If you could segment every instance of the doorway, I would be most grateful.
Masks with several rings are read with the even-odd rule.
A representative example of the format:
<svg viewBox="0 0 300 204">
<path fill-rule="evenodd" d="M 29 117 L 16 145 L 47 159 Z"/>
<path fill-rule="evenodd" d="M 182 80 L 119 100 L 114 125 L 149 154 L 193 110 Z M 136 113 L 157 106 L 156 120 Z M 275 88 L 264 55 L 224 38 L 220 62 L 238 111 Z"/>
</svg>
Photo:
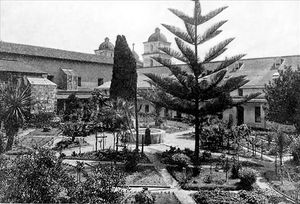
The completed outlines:
<svg viewBox="0 0 300 204">
<path fill-rule="evenodd" d="M 245 124 L 244 123 L 244 108 L 242 106 L 238 106 L 237 109 L 237 125 Z"/>
</svg>

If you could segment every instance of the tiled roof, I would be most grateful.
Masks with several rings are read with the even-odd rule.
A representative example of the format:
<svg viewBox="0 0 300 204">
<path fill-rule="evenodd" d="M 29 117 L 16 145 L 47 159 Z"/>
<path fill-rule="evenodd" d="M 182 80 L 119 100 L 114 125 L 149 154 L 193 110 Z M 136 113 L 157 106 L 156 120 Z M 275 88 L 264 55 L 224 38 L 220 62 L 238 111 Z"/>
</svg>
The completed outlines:
<svg viewBox="0 0 300 204">
<path fill-rule="evenodd" d="M 243 59 L 238 62 L 242 65 L 237 71 L 231 72 L 238 64 L 234 64 L 228 67 L 227 76 L 235 76 L 246 75 L 248 80 L 251 80 L 247 84 L 242 87 L 245 88 L 255 88 L 255 87 L 259 88 L 264 87 L 264 85 L 268 83 L 272 78 L 273 74 L 277 72 L 277 70 L 272 68 L 275 63 L 279 60 L 283 60 L 282 64 L 278 67 L 281 69 L 285 66 L 292 66 L 293 69 L 296 69 L 299 64 L 300 67 L 300 55 L 296 55 L 292 56 L 284 56 L 272 57 Z M 169 69 L 165 67 L 161 66 L 154 67 L 150 67 L 138 69 L 139 73 L 144 73 L 165 74 L 169 74 L 171 73 Z M 208 66 L 208 69 L 212 69 L 218 65 L 221 62 L 219 61 L 213 62 L 204 66 Z M 189 71 L 187 65 L 180 65 L 183 69 Z"/>
<path fill-rule="evenodd" d="M 23 55 L 36 56 L 40 57 L 53 58 L 66 60 L 79 61 L 96 63 L 107 64 L 113 64 L 113 62 L 111 58 L 105 58 L 105 57 L 93 54 L 82 53 L 57 49 L 43 47 L 28 45 L 12 43 L 0 41 L 0 53 L 7 53 Z"/>
<path fill-rule="evenodd" d="M 15 72 L 28 73 L 32 73 L 45 74 L 46 72 L 40 70 L 30 65 L 28 65 L 22 62 L 11 60 L 0 60 L 0 72 Z"/>
<path fill-rule="evenodd" d="M 146 81 L 151 80 L 143 74 L 138 72 L 137 85 L 138 88 L 140 89 L 144 89 L 151 88 L 150 84 Z M 96 88 L 97 89 L 107 90 L 110 89 L 111 81 L 109 81 L 102 84 L 102 85 Z"/>
<path fill-rule="evenodd" d="M 56 84 L 45 78 L 28 77 L 27 77 L 28 80 L 30 84 L 35 85 L 47 85 L 56 86 Z"/>
</svg>

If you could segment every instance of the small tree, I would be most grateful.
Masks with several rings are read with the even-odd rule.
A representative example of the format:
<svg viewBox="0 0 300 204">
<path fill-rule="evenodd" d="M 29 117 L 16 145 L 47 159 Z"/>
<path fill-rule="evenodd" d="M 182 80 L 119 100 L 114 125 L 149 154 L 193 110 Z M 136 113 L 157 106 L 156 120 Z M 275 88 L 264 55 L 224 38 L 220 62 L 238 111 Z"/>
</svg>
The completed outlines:
<svg viewBox="0 0 300 204">
<path fill-rule="evenodd" d="M 294 70 L 290 67 L 285 67 L 285 70 L 279 70 L 279 77 L 268 83 L 265 87 L 265 95 L 268 105 L 266 109 L 266 118 L 271 121 L 284 124 L 291 125 L 295 125 L 296 130 L 299 132 L 300 130 L 300 104 L 299 100 L 300 92 L 300 68 Z"/>
<path fill-rule="evenodd" d="M 16 85 L 11 83 L 12 84 L 2 85 L 0 88 L 0 119 L 4 124 L 5 131 L 8 138 L 6 146 L 6 151 L 11 150 L 14 143 L 14 139 L 17 135 L 19 128 L 23 126 L 25 122 L 28 118 L 30 114 L 31 105 L 33 104 L 30 92 L 30 87 L 28 86 L 25 87 L 20 85 Z"/>
<path fill-rule="evenodd" d="M 68 193 L 69 198 L 70 196 L 69 203 L 109 203 L 116 204 L 120 203 L 121 199 L 123 198 L 124 194 L 123 190 L 121 189 L 125 184 L 125 178 L 124 173 L 114 166 L 106 165 L 104 166 L 97 166 L 93 168 L 91 173 L 85 175 L 85 180 L 76 186 L 74 186 L 73 190 Z"/>
<path fill-rule="evenodd" d="M 137 78 L 136 65 L 136 61 L 127 43 L 125 36 L 117 35 L 116 45 L 114 51 L 114 57 L 113 74 L 110 89 L 110 98 L 115 99 L 122 98 L 129 101 L 134 101 L 135 108 L 136 128 L 136 149 L 138 149 L 138 118 L 137 95 Z"/>
<path fill-rule="evenodd" d="M 11 203 L 56 203 L 60 202 L 62 192 L 67 192 L 70 186 L 74 186 L 73 181 L 63 169 L 61 160 L 57 159 L 53 152 L 49 150 L 43 149 L 37 149 L 36 151 L 29 155 L 19 157 L 11 161 L 11 165 L 8 165 L 7 173 L 5 179 L 5 185 L 1 185 L 1 188 L 5 188 L 4 190 L 5 194 L 3 198 L 0 202 Z"/>
</svg>

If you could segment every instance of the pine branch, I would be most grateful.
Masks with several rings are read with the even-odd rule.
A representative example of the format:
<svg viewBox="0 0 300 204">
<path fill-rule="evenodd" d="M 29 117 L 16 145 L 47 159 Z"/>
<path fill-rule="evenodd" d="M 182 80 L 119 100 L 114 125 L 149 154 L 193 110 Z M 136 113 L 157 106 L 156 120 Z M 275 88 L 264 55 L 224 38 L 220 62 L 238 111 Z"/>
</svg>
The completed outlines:
<svg viewBox="0 0 300 204">
<path fill-rule="evenodd" d="M 166 59 L 159 57 L 153 57 L 151 58 L 155 60 L 164 66 L 168 68 L 181 84 L 187 88 L 189 88 L 191 83 L 195 81 L 193 76 L 189 74 L 185 71 L 183 71 L 180 67 L 176 65 L 172 65 L 170 61 Z"/>
<path fill-rule="evenodd" d="M 184 100 L 173 97 L 170 95 L 159 90 L 155 89 L 151 91 L 140 91 L 139 94 L 141 96 L 145 99 L 155 104 L 166 108 L 172 110 L 178 111 L 182 113 L 191 114 L 193 114 L 194 106 L 195 106 L 194 103 Z"/>
<path fill-rule="evenodd" d="M 239 54 L 241 55 L 237 55 L 229 58 L 225 58 L 225 60 L 221 62 L 219 66 L 216 69 L 212 70 L 206 70 L 206 72 L 203 72 L 203 76 L 202 74 L 201 77 L 210 75 L 228 67 L 234 63 L 238 61 L 246 55 L 244 54 Z"/>
<path fill-rule="evenodd" d="M 149 73 L 148 73 L 144 75 L 146 76 L 150 79 L 149 83 L 169 94 L 175 97 L 183 99 L 192 100 L 190 99 L 194 97 L 192 96 L 191 95 L 191 89 L 181 85 L 178 81 L 175 80 L 175 78 L 166 77 L 162 77 L 155 74 Z"/>
<path fill-rule="evenodd" d="M 205 103 L 201 103 L 200 106 L 200 114 L 203 115 L 213 115 L 215 114 L 231 107 L 233 102 L 231 97 L 230 97 L 229 93 L 221 93 L 223 94 L 219 94 L 217 98 L 209 99 L 211 100 L 206 100 Z"/>
<path fill-rule="evenodd" d="M 170 11 L 182 20 L 183 20 L 185 24 L 186 23 L 193 25 L 194 25 L 194 18 L 189 16 L 183 12 L 176 9 L 169 8 Z"/>
<path fill-rule="evenodd" d="M 250 101 L 250 100 L 255 98 L 260 95 L 262 94 L 258 92 L 257 93 L 253 93 L 245 96 L 242 97 L 244 98 L 239 99 L 235 99 L 237 100 L 233 101 L 232 106 L 238 106 L 244 104 L 246 102 Z"/>
<path fill-rule="evenodd" d="M 213 18 L 227 8 L 229 7 L 227 6 L 223 7 L 222 7 L 212 11 L 207 14 L 203 16 L 199 16 L 201 17 L 197 19 L 199 20 L 196 22 L 198 22 L 197 26 L 198 25 L 202 24 L 208 21 Z"/>
<path fill-rule="evenodd" d="M 188 59 L 189 63 L 189 64 L 194 65 L 192 64 L 197 64 L 198 60 L 196 57 L 195 52 L 181 40 L 179 38 L 175 38 L 175 41 L 179 49 L 186 59 Z"/>
<path fill-rule="evenodd" d="M 221 54 L 227 50 L 226 46 L 231 42 L 235 39 L 234 38 L 230 38 L 228 39 L 227 39 L 221 42 L 217 45 L 210 49 L 208 53 L 206 55 L 204 59 L 203 63 L 207 63 L 212 61 L 214 59 L 221 55 Z"/>
<path fill-rule="evenodd" d="M 185 25 L 187 32 L 189 36 L 189 37 L 192 39 L 193 45 L 196 40 L 195 29 L 194 25 L 188 24 L 190 23 L 185 23 Z"/>
<path fill-rule="evenodd" d="M 200 78 L 203 80 L 199 80 L 199 86 L 198 86 L 201 91 L 210 92 L 213 87 L 214 87 L 222 81 L 227 72 L 226 70 L 222 70 L 220 71 L 206 79 Z M 205 80 L 206 82 L 206 83 L 204 82 Z"/>
<path fill-rule="evenodd" d="M 185 63 L 189 63 L 189 60 L 182 55 L 183 54 L 179 52 L 170 48 L 166 47 L 163 47 L 159 48 L 159 49 L 168 55 L 177 59 L 180 61 L 184 62 Z"/>
<path fill-rule="evenodd" d="M 218 30 L 221 26 L 227 22 L 227 20 L 223 21 L 221 21 L 215 24 L 205 31 L 202 35 L 198 35 L 197 38 L 197 45 L 202 44 L 215 37 L 223 31 L 219 30 Z"/>
<path fill-rule="evenodd" d="M 203 100 L 209 100 L 207 99 L 218 97 L 220 94 L 225 93 L 229 93 L 239 88 L 249 82 L 249 80 L 245 80 L 245 76 L 240 76 L 236 77 L 233 77 L 229 79 L 224 82 L 222 81 L 218 83 L 218 86 L 213 86 L 208 89 L 204 90 L 200 92 L 199 97 Z"/>
<path fill-rule="evenodd" d="M 163 26 L 176 36 L 181 39 L 187 42 L 188 43 L 193 44 L 193 40 L 192 39 L 189 35 L 189 34 L 181 30 L 180 28 L 173 26 L 165 24 L 162 24 Z"/>
</svg>

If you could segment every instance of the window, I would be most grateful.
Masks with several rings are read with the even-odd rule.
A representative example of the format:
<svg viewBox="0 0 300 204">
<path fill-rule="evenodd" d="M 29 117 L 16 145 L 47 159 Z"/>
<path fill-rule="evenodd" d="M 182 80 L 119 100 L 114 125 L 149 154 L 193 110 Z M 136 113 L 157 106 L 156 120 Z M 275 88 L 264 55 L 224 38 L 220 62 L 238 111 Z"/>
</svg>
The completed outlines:
<svg viewBox="0 0 300 204">
<path fill-rule="evenodd" d="M 98 78 L 98 86 L 102 85 L 103 83 L 103 78 Z"/>
<path fill-rule="evenodd" d="M 78 77 L 78 86 L 81 86 L 81 77 Z"/>
<path fill-rule="evenodd" d="M 149 113 L 149 105 L 145 105 L 145 113 Z"/>
<path fill-rule="evenodd" d="M 238 89 L 238 96 L 243 96 L 243 89 Z"/>
<path fill-rule="evenodd" d="M 255 107 L 255 121 L 256 123 L 260 123 L 261 121 L 261 108 L 259 107 Z"/>
<path fill-rule="evenodd" d="M 150 45 L 150 51 L 152 52 L 154 48 L 153 45 Z"/>
</svg>

